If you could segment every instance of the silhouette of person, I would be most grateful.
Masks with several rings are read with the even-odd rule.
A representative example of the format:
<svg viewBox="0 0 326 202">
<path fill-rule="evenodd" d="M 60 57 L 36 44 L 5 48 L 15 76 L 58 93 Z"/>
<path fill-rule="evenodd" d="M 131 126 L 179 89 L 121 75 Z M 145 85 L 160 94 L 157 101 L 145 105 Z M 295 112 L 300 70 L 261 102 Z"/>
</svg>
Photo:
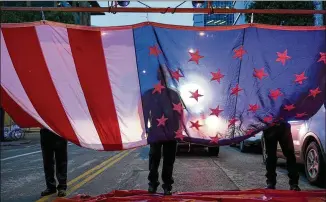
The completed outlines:
<svg viewBox="0 0 326 202">
<path fill-rule="evenodd" d="M 271 127 L 263 131 L 264 139 L 265 139 L 267 159 L 266 160 L 266 169 L 267 185 L 266 189 L 275 189 L 276 183 L 276 179 L 277 173 L 276 175 L 277 153 L 277 143 L 279 142 L 287 162 L 288 176 L 289 178 L 290 190 L 301 191 L 298 185 L 299 179 L 299 175 L 297 169 L 296 160 L 293 141 L 291 131 L 291 125 L 288 123 L 283 121 L 281 123 Z"/>
<path fill-rule="evenodd" d="M 162 187 L 165 195 L 172 195 L 172 184 L 174 183 L 173 174 L 173 167 L 175 162 L 177 142 L 175 139 L 175 133 L 181 126 L 181 114 L 177 111 L 173 109 L 173 104 L 180 104 L 181 100 L 179 94 L 165 85 L 165 87 L 161 92 L 155 92 L 153 88 L 146 91 L 142 97 L 144 121 L 145 129 L 148 136 L 147 140 L 150 145 L 149 160 L 149 173 L 148 177 L 149 183 L 148 193 L 156 193 L 157 188 L 160 184 L 158 180 L 159 176 L 158 170 L 161 158 L 161 150 L 163 146 L 163 160 L 162 179 L 163 183 Z M 163 67 L 159 66 L 157 73 L 157 78 L 163 86 L 165 83 L 165 75 Z M 162 119 L 163 114 L 165 119 L 164 124 L 159 125 L 159 119 Z M 150 126 L 147 125 L 149 121 Z"/>
<path fill-rule="evenodd" d="M 67 163 L 68 165 L 67 158 L 68 158 L 67 151 L 67 140 L 55 134 L 51 131 L 43 127 L 40 131 L 41 139 L 40 137 L 43 160 L 44 169 L 46 184 L 47 188 L 40 195 L 43 196 L 54 194 L 58 191 L 58 197 L 62 197 L 66 196 L 67 182 Z M 59 185 L 56 188 L 55 172 Z"/>
</svg>

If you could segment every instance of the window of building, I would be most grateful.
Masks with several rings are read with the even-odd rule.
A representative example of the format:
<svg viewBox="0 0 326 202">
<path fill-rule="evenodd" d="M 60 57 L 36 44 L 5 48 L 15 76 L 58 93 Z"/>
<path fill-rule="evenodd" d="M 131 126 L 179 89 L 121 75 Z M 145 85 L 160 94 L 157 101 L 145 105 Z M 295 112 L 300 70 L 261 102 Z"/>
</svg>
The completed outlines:
<svg viewBox="0 0 326 202">
<path fill-rule="evenodd" d="M 232 25 L 234 21 L 234 14 L 215 14 L 211 15 L 205 15 L 204 17 L 204 21 L 206 26 L 217 26 L 228 25 Z"/>
<path fill-rule="evenodd" d="M 199 23 L 201 26 L 218 26 L 233 25 L 234 21 L 234 14 L 214 14 L 210 15 L 206 14 L 200 14 L 201 15 L 199 16 L 203 16 L 203 25 L 199 21 L 195 16 L 199 14 L 194 14 L 194 26 L 199 26 Z M 233 8 L 233 1 L 211 1 L 211 6 L 214 8 Z M 207 8 L 208 7 L 208 3 L 206 1 L 205 4 L 202 6 Z"/>
</svg>

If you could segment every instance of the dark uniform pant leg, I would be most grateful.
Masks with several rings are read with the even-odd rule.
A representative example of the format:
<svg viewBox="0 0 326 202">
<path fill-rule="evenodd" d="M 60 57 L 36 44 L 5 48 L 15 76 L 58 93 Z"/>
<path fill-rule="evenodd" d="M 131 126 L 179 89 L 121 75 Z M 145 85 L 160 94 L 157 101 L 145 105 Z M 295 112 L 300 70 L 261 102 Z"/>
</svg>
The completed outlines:
<svg viewBox="0 0 326 202">
<path fill-rule="evenodd" d="M 164 142 L 163 145 L 163 166 L 162 175 L 163 187 L 164 189 L 168 189 L 170 192 L 172 189 L 172 184 L 174 183 L 173 174 L 174 162 L 175 162 L 177 146 L 177 142 L 175 141 L 171 141 L 167 142 Z"/>
<path fill-rule="evenodd" d="M 285 123 L 280 126 L 282 126 L 281 130 L 282 130 L 279 138 L 279 142 L 282 149 L 282 151 L 287 160 L 287 167 L 289 180 L 289 184 L 292 185 L 297 185 L 299 180 L 299 176 L 296 163 L 296 159 L 295 154 L 293 142 L 291 131 L 291 127 L 290 124 L 286 123 Z"/>
<path fill-rule="evenodd" d="M 277 132 L 276 128 L 272 127 L 264 131 L 265 144 L 266 148 L 267 159 L 266 160 L 266 172 L 267 184 L 271 184 L 275 186 L 276 184 L 276 176 L 277 178 L 276 170 L 277 158 L 276 154 L 277 150 Z"/>
<path fill-rule="evenodd" d="M 155 187 L 155 188 L 160 184 L 158 180 L 159 176 L 158 170 L 160 162 L 161 157 L 161 153 L 162 143 L 152 143 L 150 144 L 149 159 L 149 176 L 148 174 L 149 185 Z"/>
<path fill-rule="evenodd" d="M 56 182 L 54 176 L 54 151 L 54 146 L 52 141 L 51 140 L 51 134 L 48 133 L 47 130 L 42 129 L 40 132 L 41 136 L 40 141 L 41 139 L 41 145 L 43 160 L 43 164 L 45 176 L 46 185 L 48 189 L 52 190 L 56 190 Z"/>
<path fill-rule="evenodd" d="M 56 176 L 59 183 L 57 189 L 60 190 L 66 190 L 67 188 L 67 145 L 67 141 L 64 139 L 60 137 L 57 137 L 58 140 L 56 142 L 55 152 L 56 168 Z"/>
</svg>

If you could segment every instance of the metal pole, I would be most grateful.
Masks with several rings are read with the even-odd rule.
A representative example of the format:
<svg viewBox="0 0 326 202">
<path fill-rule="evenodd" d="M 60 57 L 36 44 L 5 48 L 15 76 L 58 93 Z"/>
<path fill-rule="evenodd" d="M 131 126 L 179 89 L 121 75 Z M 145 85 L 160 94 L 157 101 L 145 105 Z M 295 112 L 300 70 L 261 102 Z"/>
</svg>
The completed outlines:
<svg viewBox="0 0 326 202">
<path fill-rule="evenodd" d="M 210 8 L 211 8 L 211 1 L 208 1 L 207 3 L 207 7 Z"/>
<path fill-rule="evenodd" d="M 314 14 L 314 20 L 315 20 L 314 22 L 315 26 L 322 26 L 323 24 L 323 15 L 319 14 Z M 323 10 L 323 3 L 326 3 L 326 2 L 318 1 L 314 1 L 315 10 Z"/>
<path fill-rule="evenodd" d="M 247 13 L 252 14 L 250 13 L 261 14 L 282 14 L 303 15 L 322 14 L 326 14 L 326 10 L 315 10 L 293 9 L 238 9 L 214 8 L 213 11 L 215 13 Z M 111 12 L 136 13 L 174 13 L 172 12 L 179 13 L 198 13 L 207 14 L 211 13 L 212 9 L 210 8 L 178 8 L 176 11 L 175 8 L 152 8 L 130 7 L 111 7 Z M 109 7 L 43 7 L 41 10 L 41 7 L 1 7 L 0 9 L 6 11 L 50 11 L 73 12 L 107 12 L 109 9 Z"/>
<path fill-rule="evenodd" d="M 43 21 L 45 21 L 45 16 L 43 10 L 42 10 L 41 11 L 41 16 Z M 41 6 L 41 10 L 42 8 Z"/>
<path fill-rule="evenodd" d="M 83 25 L 89 25 L 88 18 L 90 18 L 90 14 L 86 12 L 80 12 L 80 24 Z M 88 6 L 88 2 L 86 1 L 81 1 L 80 3 L 79 1 L 79 6 L 83 8 L 87 8 Z"/>
<path fill-rule="evenodd" d="M 0 108 L 0 131 L 1 129 L 0 134 L 0 141 L 3 142 L 4 140 L 4 120 L 5 122 L 4 117 L 5 119 L 4 115 L 5 115 L 3 108 Z"/>
</svg>

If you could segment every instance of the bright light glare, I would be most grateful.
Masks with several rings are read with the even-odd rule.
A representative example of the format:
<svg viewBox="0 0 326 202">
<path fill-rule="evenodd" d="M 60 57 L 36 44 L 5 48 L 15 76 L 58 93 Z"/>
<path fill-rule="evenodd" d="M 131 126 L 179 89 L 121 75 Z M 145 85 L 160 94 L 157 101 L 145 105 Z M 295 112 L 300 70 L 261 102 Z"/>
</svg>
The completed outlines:
<svg viewBox="0 0 326 202">
<path fill-rule="evenodd" d="M 299 134 L 302 135 L 306 134 L 308 132 L 308 128 L 306 123 L 302 123 L 304 124 L 301 124 L 299 131 Z"/>
<path fill-rule="evenodd" d="M 208 130 L 213 131 L 223 131 L 225 130 L 227 126 L 225 122 L 222 118 L 214 116 L 208 116 L 205 120 L 205 125 L 206 125 Z"/>
<path fill-rule="evenodd" d="M 108 34 L 107 32 L 101 32 L 101 35 L 104 36 Z"/>
<path fill-rule="evenodd" d="M 204 36 L 205 34 L 205 32 L 199 32 L 200 37 L 201 36 Z"/>
<path fill-rule="evenodd" d="M 151 124 L 150 120 L 148 120 L 147 125 L 148 128 L 151 128 Z"/>
<path fill-rule="evenodd" d="M 300 122 L 301 121 L 288 121 L 288 123 L 292 124 L 296 124 Z"/>
<path fill-rule="evenodd" d="M 210 80 L 196 73 L 191 73 L 193 74 L 187 74 L 187 81 L 184 81 L 180 83 L 178 89 L 180 93 L 180 95 L 184 102 L 186 106 L 191 112 L 192 113 L 200 113 L 204 112 L 207 107 L 211 107 L 215 105 L 216 103 L 216 95 L 219 95 L 220 91 L 221 90 L 215 89 L 212 91 Z M 204 96 L 202 96 L 198 98 L 198 102 L 193 98 L 189 98 L 193 95 L 189 92 L 194 92 L 198 89 L 198 93 Z M 186 82 L 189 81 L 194 81 L 193 83 L 191 82 Z"/>
<path fill-rule="evenodd" d="M 195 53 L 195 50 L 191 48 L 189 50 L 190 53 Z"/>
<path fill-rule="evenodd" d="M 146 72 L 146 70 L 141 71 L 145 74 Z"/>
<path fill-rule="evenodd" d="M 300 145 L 300 141 L 296 140 L 293 140 L 293 144 L 299 146 Z"/>
<path fill-rule="evenodd" d="M 200 106 L 202 102 L 203 102 L 205 98 L 205 92 L 203 88 L 197 84 L 193 83 L 187 83 L 189 84 L 182 85 L 180 88 L 180 93 L 183 100 L 186 106 L 192 107 L 192 106 L 196 105 Z M 189 92 L 194 92 L 198 89 L 198 94 L 204 95 L 204 96 L 198 98 L 198 102 L 193 98 L 189 98 L 191 97 L 191 93 Z"/>
</svg>

